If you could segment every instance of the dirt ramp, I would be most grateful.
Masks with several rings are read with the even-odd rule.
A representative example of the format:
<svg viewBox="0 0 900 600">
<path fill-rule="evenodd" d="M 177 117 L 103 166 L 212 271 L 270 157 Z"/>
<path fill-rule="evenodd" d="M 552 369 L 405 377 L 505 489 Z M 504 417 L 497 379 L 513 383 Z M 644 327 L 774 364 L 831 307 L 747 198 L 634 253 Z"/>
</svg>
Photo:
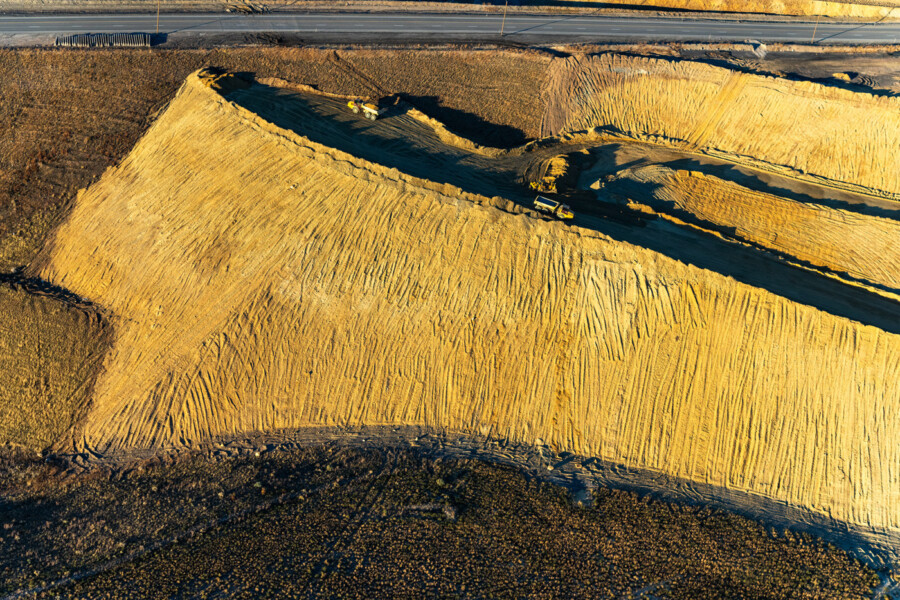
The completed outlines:
<svg viewBox="0 0 900 600">
<path fill-rule="evenodd" d="M 803 177 L 817 177 L 853 185 L 900 201 L 900 98 L 875 96 L 808 82 L 797 82 L 736 72 L 701 63 L 602 54 L 556 59 L 551 67 L 546 93 L 547 107 L 542 123 L 542 134 L 549 135 L 601 127 L 685 149 L 716 154 L 739 161 L 761 163 L 773 169 Z"/>
<path fill-rule="evenodd" d="M 590 231 L 498 209 L 499 201 L 466 194 L 363 161 L 267 123 L 191 78 L 127 159 L 84 193 L 57 236 L 43 275 L 108 309 L 116 323 L 117 338 L 95 390 L 94 404 L 83 431 L 84 445 L 103 451 L 188 445 L 213 436 L 314 425 L 420 425 L 530 442 L 541 440 L 557 448 L 772 498 L 845 522 L 896 533 L 900 523 L 900 476 L 892 466 L 900 463 L 900 337 L 855 323 Z"/>
</svg>

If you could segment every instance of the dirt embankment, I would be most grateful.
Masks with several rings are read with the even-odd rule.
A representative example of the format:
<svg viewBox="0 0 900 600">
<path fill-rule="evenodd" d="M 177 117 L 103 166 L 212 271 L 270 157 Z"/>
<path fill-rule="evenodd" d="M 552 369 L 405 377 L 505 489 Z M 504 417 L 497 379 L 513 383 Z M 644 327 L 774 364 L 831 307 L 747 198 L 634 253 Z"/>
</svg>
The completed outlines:
<svg viewBox="0 0 900 600">
<path fill-rule="evenodd" d="M 767 184 L 750 174 L 742 176 L 740 169 L 705 164 L 698 159 L 684 158 L 669 165 L 651 165 L 629 168 L 617 174 L 614 180 L 603 185 L 602 190 L 633 202 L 642 203 L 682 221 L 718 232 L 727 237 L 742 240 L 843 277 L 849 282 L 856 281 L 895 293 L 900 292 L 899 256 L 896 242 L 900 237 L 900 206 L 885 201 L 873 205 L 863 202 L 868 198 L 847 195 L 834 199 L 807 196 L 803 188 L 796 191 Z M 716 176 L 715 172 L 743 181 L 746 185 Z M 753 189 L 745 185 L 765 188 L 769 191 Z"/>
<path fill-rule="evenodd" d="M 781 500 L 847 522 L 895 531 L 900 525 L 896 502 L 899 422 L 900 338 L 588 230 L 489 207 L 507 205 L 411 177 L 353 157 L 274 126 L 190 79 L 130 156 L 84 193 L 49 251 L 42 276 L 110 309 L 118 335 L 95 391 L 95 404 L 84 429 L 84 445 L 103 450 L 188 444 L 213 436 L 310 425 L 417 424 L 526 441 L 544 440 L 554 447 Z"/>
<path fill-rule="evenodd" d="M 0 277 L 0 445 L 11 443 L 34 450 L 42 450 L 63 440 L 70 429 L 76 426 L 89 410 L 91 388 L 110 338 L 109 327 L 93 307 L 79 305 L 69 298 L 54 297 L 52 289 L 34 289 L 34 282 L 11 283 Z"/>
<path fill-rule="evenodd" d="M 809 179 L 819 178 L 847 184 L 862 192 L 879 193 L 897 200 L 900 189 L 900 154 L 896 140 L 900 139 L 900 98 L 873 96 L 807 82 L 796 82 L 742 73 L 706 64 L 601 54 L 593 56 L 575 56 L 554 62 L 545 96 L 547 103 L 542 130 L 545 135 L 602 127 L 611 128 L 631 136 L 652 139 L 682 149 L 715 154 Z"/>
<path fill-rule="evenodd" d="M 154 115 L 172 96 L 188 74 L 204 66 L 216 65 L 235 71 L 249 71 L 260 77 L 276 77 L 303 82 L 331 92 L 377 97 L 385 93 L 404 92 L 407 100 L 466 136 L 486 145 L 513 145 L 538 134 L 542 107 L 539 102 L 521 102 L 522 98 L 537 97 L 549 59 L 539 54 L 515 52 L 405 50 L 385 51 L 341 51 L 295 48 L 249 48 L 241 49 L 157 51 L 126 50 L 106 51 L 0 51 L 0 128 L 11 133 L 0 137 L 0 273 L 29 264 L 55 225 L 63 219 L 78 190 L 87 186 L 106 169 L 123 158 L 146 130 Z"/>
</svg>

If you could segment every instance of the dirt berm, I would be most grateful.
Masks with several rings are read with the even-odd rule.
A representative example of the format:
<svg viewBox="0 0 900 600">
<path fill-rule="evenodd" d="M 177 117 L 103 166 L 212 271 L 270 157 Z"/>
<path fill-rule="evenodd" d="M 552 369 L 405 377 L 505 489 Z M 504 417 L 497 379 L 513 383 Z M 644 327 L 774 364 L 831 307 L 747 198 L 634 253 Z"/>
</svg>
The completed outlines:
<svg viewBox="0 0 900 600">
<path fill-rule="evenodd" d="M 546 221 L 502 201 L 465 193 L 359 159 L 267 122 L 191 77 L 127 158 L 84 192 L 42 259 L 41 276 L 99 305 L 109 314 L 117 336 L 96 384 L 80 443 L 99 452 L 187 445 L 215 436 L 312 425 L 415 424 L 531 442 L 542 440 L 557 448 L 774 499 L 856 526 L 900 533 L 900 336 L 844 319 L 587 229 Z"/>
<path fill-rule="evenodd" d="M 36 283 L 16 275 L 0 274 L 0 373 L 2 377 L 0 388 L 0 448 L 10 442 L 39 452 L 55 443 L 61 446 L 67 441 L 67 434 L 88 411 L 91 387 L 111 334 L 109 327 L 92 307 L 84 305 L 51 289 L 36 289 Z"/>
<path fill-rule="evenodd" d="M 544 136 L 602 127 L 637 137 L 652 136 L 660 142 L 680 148 L 725 157 L 809 180 L 821 179 L 848 184 L 854 189 L 898 199 L 900 183 L 900 97 L 876 96 L 810 82 L 799 82 L 744 73 L 702 63 L 602 54 L 589 56 L 579 55 L 553 61 L 545 94 L 547 102 L 542 128 Z"/>
<path fill-rule="evenodd" d="M 876 204 L 869 198 L 846 195 L 836 198 L 818 198 L 807 196 L 803 192 L 821 192 L 822 188 L 799 188 L 799 192 L 786 187 L 765 184 L 753 174 L 732 165 L 710 164 L 697 159 L 679 157 L 666 165 L 652 164 L 630 167 L 616 174 L 614 181 L 604 183 L 606 192 L 627 197 L 629 202 L 646 203 L 659 213 L 714 231 L 727 238 L 740 240 L 774 253 L 795 264 L 807 265 L 849 284 L 860 284 L 877 293 L 884 293 L 895 300 L 900 300 L 900 249 L 897 244 L 900 234 L 900 205 L 884 200 Z M 734 180 L 743 178 L 745 184 L 765 187 L 767 191 L 745 187 Z M 709 172 L 731 176 L 729 181 Z M 591 173 L 587 172 L 582 176 L 589 181 Z M 682 169 L 686 167 L 708 171 Z"/>
</svg>

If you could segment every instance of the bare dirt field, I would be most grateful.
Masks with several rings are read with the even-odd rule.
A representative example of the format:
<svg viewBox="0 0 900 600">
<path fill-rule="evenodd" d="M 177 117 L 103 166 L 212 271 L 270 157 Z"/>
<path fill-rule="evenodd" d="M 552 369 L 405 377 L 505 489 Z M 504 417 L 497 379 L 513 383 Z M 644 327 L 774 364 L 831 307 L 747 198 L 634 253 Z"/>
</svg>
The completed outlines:
<svg viewBox="0 0 900 600">
<path fill-rule="evenodd" d="M 900 93 L 900 49 L 893 47 L 872 49 L 866 52 L 838 49 L 813 51 L 812 47 L 797 47 L 773 45 L 767 48 L 765 57 L 761 58 L 748 51 L 694 50 L 685 49 L 680 55 L 685 58 L 704 60 L 732 68 L 775 77 L 800 78 L 832 86 L 843 87 L 852 91 L 896 95 Z"/>
<path fill-rule="evenodd" d="M 312 118 L 310 101 L 283 99 L 268 86 L 244 83 L 227 88 L 227 99 L 193 76 L 126 159 L 85 192 L 34 269 L 41 277 L 98 303 L 115 315 L 116 344 L 108 355 L 83 432 L 85 447 L 104 452 L 186 445 L 214 437 L 311 425 L 420 424 L 523 440 L 543 439 L 558 448 L 784 500 L 848 522 L 896 529 L 893 431 L 897 376 L 897 338 L 889 323 L 892 301 L 765 258 L 753 269 L 773 286 L 795 287 L 796 300 L 722 276 L 736 256 L 754 254 L 665 223 L 645 224 L 621 239 L 618 225 L 602 224 L 603 213 L 586 212 L 572 228 L 535 218 L 511 193 L 487 197 L 491 177 L 512 179 L 483 163 L 528 160 L 530 152 L 455 149 L 404 112 L 372 124 L 321 100 L 321 118 Z M 670 258 L 670 245 L 716 255 L 718 273 Z M 867 474 L 862 480 L 846 477 L 842 464 L 854 464 Z M 877 422 L 878 433 L 854 434 L 866 422 Z M 861 451 L 876 459 L 859 463 Z M 850 310 L 855 320 L 834 316 Z"/>
<path fill-rule="evenodd" d="M 513 145 L 538 134 L 541 104 L 518 100 L 538 96 L 547 56 L 514 52 L 400 52 L 372 51 L 350 52 L 303 49 L 232 49 L 228 50 L 158 52 L 138 51 L 59 52 L 55 51 L 0 51 L 0 73 L 5 84 L 0 88 L 0 124 L 8 133 L 0 142 L 0 270 L 27 265 L 79 190 L 124 156 L 190 72 L 210 63 L 239 71 L 249 70 L 261 77 L 279 77 L 346 94 L 378 95 L 378 90 L 401 93 L 460 132 L 484 144 Z"/>
<path fill-rule="evenodd" d="M 0 388 L 0 445 L 14 443 L 38 452 L 56 443 L 64 451 L 63 443 L 69 431 L 87 412 L 94 378 L 109 342 L 109 329 L 96 310 L 46 288 L 37 288 L 18 278 L 6 278 L 0 285 L 0 370 L 3 374 L 3 384 Z"/>
<path fill-rule="evenodd" d="M 753 161 L 800 178 L 825 178 L 829 185 L 849 184 L 866 193 L 879 193 L 897 200 L 900 187 L 900 153 L 896 152 L 900 123 L 900 98 L 893 96 L 874 96 L 810 82 L 769 78 L 696 62 L 629 57 L 613 54 L 575 56 L 553 62 L 547 92 L 548 102 L 541 133 L 548 135 L 586 130 L 596 127 L 622 132 L 631 137 L 653 136 L 665 138 L 665 144 L 685 149 L 724 155 L 745 162 Z"/>
</svg>

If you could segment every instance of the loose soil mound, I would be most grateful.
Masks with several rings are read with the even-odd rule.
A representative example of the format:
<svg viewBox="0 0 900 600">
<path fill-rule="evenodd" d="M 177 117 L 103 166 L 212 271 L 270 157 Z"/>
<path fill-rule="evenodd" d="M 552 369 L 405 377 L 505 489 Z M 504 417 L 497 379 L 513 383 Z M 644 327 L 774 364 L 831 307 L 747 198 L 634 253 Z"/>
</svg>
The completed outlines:
<svg viewBox="0 0 900 600">
<path fill-rule="evenodd" d="M 775 498 L 848 522 L 895 530 L 900 526 L 900 475 L 891 466 L 900 463 L 900 337 L 831 315 L 588 230 L 516 214 L 505 203 L 464 193 L 358 159 L 275 126 L 222 97 L 191 76 L 167 110 L 124 161 L 83 194 L 49 250 L 42 273 L 48 279 L 111 310 L 118 335 L 97 386 L 82 438 L 86 446 L 104 451 L 189 444 L 213 436 L 318 424 L 419 424 L 528 441 L 542 439 L 559 448 Z"/>
<path fill-rule="evenodd" d="M 98 315 L 89 308 L 74 306 L 70 303 L 47 295 L 30 293 L 19 287 L 0 283 L 0 444 L 12 443 L 41 451 L 59 440 L 87 411 L 91 386 L 95 372 L 108 342 L 107 329 Z"/>
<path fill-rule="evenodd" d="M 657 141 L 689 149 L 767 163 L 772 168 L 847 183 L 875 190 L 899 200 L 900 184 L 900 98 L 874 96 L 808 82 L 796 82 L 736 72 L 705 64 L 603 54 L 557 59 L 552 67 L 546 94 L 548 102 L 543 124 L 544 135 L 606 127 L 637 137 L 653 136 Z"/>
<path fill-rule="evenodd" d="M 218 65 L 233 71 L 252 71 L 258 78 L 277 77 L 308 83 L 326 91 L 375 97 L 403 91 L 407 99 L 454 130 L 487 145 L 510 146 L 539 134 L 542 103 L 520 100 L 538 96 L 550 61 L 545 55 L 524 52 L 411 49 L 388 51 L 366 50 L 333 51 L 308 48 L 251 48 L 151 52 L 140 50 L 0 50 L 0 130 L 10 133 L 0 137 L 0 272 L 29 264 L 76 194 L 109 166 L 121 161 L 147 129 L 155 111 L 172 97 L 189 74 L 206 65 Z"/>
<path fill-rule="evenodd" d="M 516 98 L 537 95 L 549 60 L 545 56 L 516 52 L 439 51 L 417 49 L 402 51 L 331 51 L 297 48 L 241 48 L 160 52 L 121 49 L 114 51 L 0 50 L 0 129 L 9 133 L 0 137 L 0 275 L 31 263 L 52 230 L 67 213 L 78 190 L 91 184 L 107 167 L 120 161 L 145 131 L 156 111 L 176 92 L 188 74 L 207 64 L 218 64 L 235 70 L 252 71 L 263 77 L 293 77 L 326 90 L 377 97 L 381 88 L 409 91 L 411 101 L 440 108 L 442 118 L 448 119 L 453 129 L 466 132 L 479 128 L 488 119 L 497 119 L 499 133 L 512 132 L 508 145 L 538 132 L 541 108 L 538 104 L 513 105 Z M 3 355 L 7 378 L 1 380 L 0 443 L 13 442 L 40 449 L 56 441 L 54 437 L 70 428 L 74 407 L 83 405 L 85 397 L 70 394 L 71 382 L 87 376 L 81 368 L 100 361 L 77 362 L 76 357 L 94 352 L 98 332 L 88 327 L 66 326 L 54 315 L 37 316 L 35 306 L 54 306 L 52 300 L 20 291 L 6 293 L 3 300 L 0 347 L 28 354 Z M 478 116 L 469 113 L 480 104 L 488 108 Z M 500 83 L 497 87 L 482 85 L 489 78 Z M 49 386 L 41 392 L 35 380 Z"/>
</svg>

